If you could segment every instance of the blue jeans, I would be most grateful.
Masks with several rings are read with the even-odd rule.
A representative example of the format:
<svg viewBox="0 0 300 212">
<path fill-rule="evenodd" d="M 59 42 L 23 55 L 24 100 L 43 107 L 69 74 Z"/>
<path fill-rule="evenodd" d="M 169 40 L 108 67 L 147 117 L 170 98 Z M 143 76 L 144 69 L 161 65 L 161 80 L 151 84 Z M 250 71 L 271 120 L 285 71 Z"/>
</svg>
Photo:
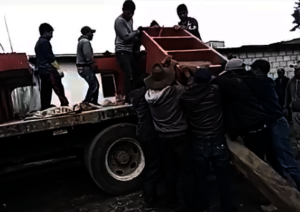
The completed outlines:
<svg viewBox="0 0 300 212">
<path fill-rule="evenodd" d="M 268 127 L 269 128 L 271 133 L 272 143 L 274 155 L 276 159 L 278 162 L 278 166 L 276 170 L 280 175 L 286 178 L 287 178 L 286 174 L 289 174 L 290 176 L 294 181 L 297 186 L 297 188 L 300 192 L 300 169 L 297 163 L 293 154 L 292 149 L 290 145 L 291 142 L 289 138 L 289 131 L 290 131 L 288 122 L 287 121 L 283 116 L 282 118 L 278 119 L 274 124 Z"/>
<path fill-rule="evenodd" d="M 89 86 L 84 102 L 93 103 L 98 103 L 99 87 L 99 83 L 95 73 L 94 74 L 94 70 L 89 66 L 85 66 L 87 67 L 82 67 L 78 68 L 78 72 L 81 77 L 85 79 Z"/>
<path fill-rule="evenodd" d="M 229 157 L 230 157 L 226 139 L 224 135 L 206 136 L 202 136 L 193 134 L 195 135 L 191 135 L 192 141 L 193 161 L 194 169 L 196 177 L 197 195 L 197 200 L 200 204 L 200 211 L 208 210 L 209 206 L 208 194 L 209 194 L 207 186 L 208 185 L 207 178 L 208 176 L 210 163 L 212 164 L 217 180 L 218 185 L 220 193 L 222 212 L 232 212 L 236 211 L 232 203 L 231 196 L 229 169 L 230 161 Z"/>
</svg>

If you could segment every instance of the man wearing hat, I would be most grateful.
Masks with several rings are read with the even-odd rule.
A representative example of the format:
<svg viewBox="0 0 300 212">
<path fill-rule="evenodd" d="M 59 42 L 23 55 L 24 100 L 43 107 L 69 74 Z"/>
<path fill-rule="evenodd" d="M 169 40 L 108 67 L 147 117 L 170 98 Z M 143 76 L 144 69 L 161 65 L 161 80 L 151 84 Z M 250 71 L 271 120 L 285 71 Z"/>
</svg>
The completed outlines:
<svg viewBox="0 0 300 212">
<path fill-rule="evenodd" d="M 79 75 L 84 79 L 85 79 L 89 86 L 86 96 L 83 102 L 84 103 L 90 104 L 94 105 L 99 106 L 98 102 L 99 88 L 99 83 L 95 73 L 96 69 L 93 53 L 93 50 L 90 42 L 93 38 L 93 34 L 97 31 L 87 26 L 84 26 L 81 30 L 81 35 L 78 40 L 77 51 L 77 59 L 76 64 Z"/>
<path fill-rule="evenodd" d="M 145 84 L 148 89 L 145 95 L 145 98 L 148 103 L 153 119 L 155 130 L 158 131 L 163 151 L 163 159 L 165 175 L 167 206 L 174 207 L 179 211 L 195 211 L 195 197 L 194 193 L 195 189 L 194 183 L 191 157 L 189 145 L 187 138 L 187 131 L 188 127 L 186 121 L 185 116 L 180 104 L 182 94 L 186 91 L 183 86 L 174 84 L 175 78 L 175 71 L 173 68 L 174 66 L 171 62 L 167 67 L 163 67 L 162 64 L 154 64 L 151 75 L 145 79 Z"/>
<path fill-rule="evenodd" d="M 290 110 L 291 112 L 292 110 L 292 117 L 293 125 L 295 130 L 298 149 L 299 151 L 300 149 L 300 61 L 298 61 L 296 65 L 292 65 L 290 66 L 294 68 L 295 72 L 295 74 L 288 83 L 287 85 L 285 103 L 284 110 L 286 115 L 288 115 Z"/>
<path fill-rule="evenodd" d="M 200 203 L 200 211 L 209 211 L 209 206 L 207 180 L 210 162 L 211 163 L 215 172 L 219 184 L 222 212 L 233 212 L 237 210 L 232 205 L 229 175 L 229 166 L 230 162 L 229 157 L 229 152 L 225 136 L 225 131 L 224 127 L 220 91 L 218 85 L 211 85 L 210 82 L 212 76 L 210 70 L 203 68 L 197 68 L 194 74 L 194 81 L 192 85 L 188 87 L 186 92 L 182 95 L 182 104 L 187 117 L 189 128 L 189 133 L 191 138 L 192 144 L 193 159 L 195 166 L 197 193 L 197 198 Z"/>
<path fill-rule="evenodd" d="M 244 78 L 248 77 L 254 79 L 255 77 L 252 73 L 245 70 L 245 65 L 241 59 L 231 59 L 225 66 L 226 73 L 216 78 L 211 82 L 214 84 L 219 85 L 223 102 L 225 122 L 226 129 L 230 137 L 234 140 L 239 136 L 243 137 L 245 146 L 253 152 L 264 161 L 267 142 L 268 134 L 265 130 L 265 120 L 266 114 L 261 105 L 259 100 L 253 92 L 251 88 L 245 83 Z"/>
</svg>

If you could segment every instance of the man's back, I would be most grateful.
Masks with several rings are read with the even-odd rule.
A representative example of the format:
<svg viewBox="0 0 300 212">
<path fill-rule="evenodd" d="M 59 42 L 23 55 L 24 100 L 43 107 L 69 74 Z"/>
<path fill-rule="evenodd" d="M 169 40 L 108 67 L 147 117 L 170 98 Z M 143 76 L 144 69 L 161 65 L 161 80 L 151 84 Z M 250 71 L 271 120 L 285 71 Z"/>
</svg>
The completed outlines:
<svg viewBox="0 0 300 212">
<path fill-rule="evenodd" d="M 168 137 L 169 134 L 183 134 L 187 130 L 187 126 L 183 111 L 180 105 L 180 100 L 182 95 L 185 90 L 184 87 L 177 85 L 167 86 L 163 90 L 159 91 L 152 90 L 148 90 L 145 96 L 147 102 L 148 102 L 153 118 L 156 130 L 161 134 L 159 135 Z"/>
<path fill-rule="evenodd" d="M 203 135 L 216 135 L 224 133 L 223 126 L 223 116 L 222 111 L 221 98 L 219 88 L 217 85 L 211 85 L 208 83 L 204 84 L 194 84 L 188 88 L 186 92 L 182 95 L 182 102 L 185 112 L 187 116 L 191 131 Z"/>
<path fill-rule="evenodd" d="M 253 91 L 255 95 L 256 95 L 266 114 L 266 124 L 270 125 L 274 123 L 283 116 L 282 108 L 279 104 L 278 97 L 276 93 L 275 86 L 275 82 L 270 78 L 266 76 L 261 76 L 259 77 L 244 77 L 242 78 Z"/>
<path fill-rule="evenodd" d="M 264 125 L 266 115 L 258 99 L 253 92 L 249 86 L 240 78 L 235 74 L 227 77 L 223 76 L 213 80 L 212 83 L 219 85 L 221 93 L 223 105 L 224 105 L 224 115 L 226 122 L 226 127 L 230 130 L 234 131 L 238 134 L 247 132 L 251 130 L 256 130 Z"/>
</svg>

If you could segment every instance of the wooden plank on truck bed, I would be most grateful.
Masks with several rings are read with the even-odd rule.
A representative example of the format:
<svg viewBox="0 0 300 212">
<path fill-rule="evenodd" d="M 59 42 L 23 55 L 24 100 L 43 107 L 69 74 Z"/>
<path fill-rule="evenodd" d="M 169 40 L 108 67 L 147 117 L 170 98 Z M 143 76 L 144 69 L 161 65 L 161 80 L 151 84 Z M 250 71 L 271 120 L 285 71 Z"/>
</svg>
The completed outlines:
<svg viewBox="0 0 300 212">
<path fill-rule="evenodd" d="M 114 106 L 104 107 L 100 109 L 88 111 L 84 111 L 80 113 L 76 114 L 68 114 L 61 116 L 52 117 L 40 119 L 24 121 L 22 120 L 8 123 L 0 124 L 0 138 L 15 136 L 37 132 L 57 129 L 79 125 L 88 124 L 98 123 L 106 120 L 118 118 L 131 116 L 135 115 L 135 111 L 133 109 L 131 105 L 123 105 L 119 106 Z"/>
<path fill-rule="evenodd" d="M 267 199 L 282 212 L 300 212 L 300 193 L 294 188 L 289 185 L 286 180 L 279 175 L 267 164 L 259 158 L 247 148 L 241 144 L 237 142 L 233 142 L 229 141 L 228 144 L 231 152 L 232 158 L 232 162 L 253 184 Z"/>
</svg>

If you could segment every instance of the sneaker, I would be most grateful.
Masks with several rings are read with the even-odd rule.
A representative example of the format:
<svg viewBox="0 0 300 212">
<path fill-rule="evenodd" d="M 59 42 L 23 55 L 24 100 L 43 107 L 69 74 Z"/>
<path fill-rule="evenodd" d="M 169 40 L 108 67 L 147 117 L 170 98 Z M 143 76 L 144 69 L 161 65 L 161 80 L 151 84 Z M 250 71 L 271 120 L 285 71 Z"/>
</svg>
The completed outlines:
<svg viewBox="0 0 300 212">
<path fill-rule="evenodd" d="M 279 210 L 273 205 L 271 204 L 269 205 L 264 205 L 260 206 L 262 211 L 267 212 L 274 212 Z"/>
</svg>

